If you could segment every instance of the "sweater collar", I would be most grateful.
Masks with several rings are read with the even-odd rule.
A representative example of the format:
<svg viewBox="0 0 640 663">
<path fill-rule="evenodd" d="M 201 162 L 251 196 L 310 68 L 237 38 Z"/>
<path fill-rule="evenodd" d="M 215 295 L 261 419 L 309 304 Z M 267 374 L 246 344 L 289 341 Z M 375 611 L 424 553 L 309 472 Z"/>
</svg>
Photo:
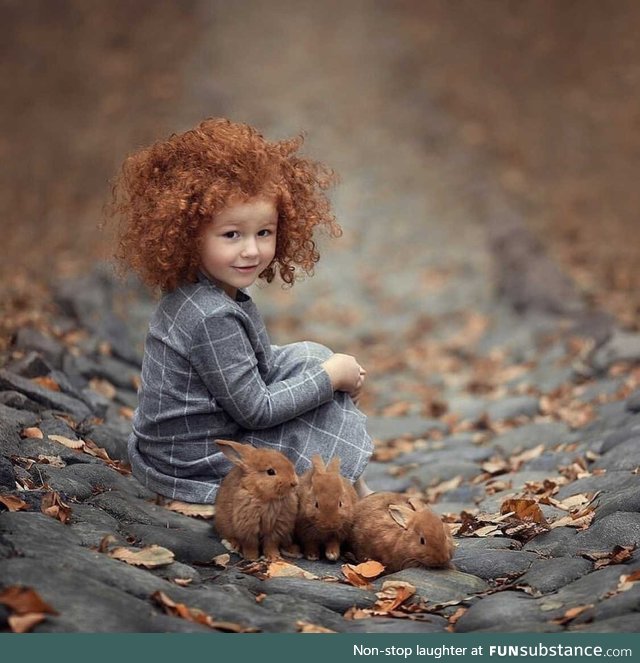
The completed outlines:
<svg viewBox="0 0 640 663">
<path fill-rule="evenodd" d="M 221 287 L 209 278 L 207 274 L 205 274 L 203 270 L 199 269 L 197 273 L 197 281 L 203 284 L 216 289 L 223 293 L 227 298 L 228 296 Z M 242 289 L 238 289 L 237 292 L 236 299 L 231 301 L 242 302 L 248 301 L 252 298 Z"/>
</svg>

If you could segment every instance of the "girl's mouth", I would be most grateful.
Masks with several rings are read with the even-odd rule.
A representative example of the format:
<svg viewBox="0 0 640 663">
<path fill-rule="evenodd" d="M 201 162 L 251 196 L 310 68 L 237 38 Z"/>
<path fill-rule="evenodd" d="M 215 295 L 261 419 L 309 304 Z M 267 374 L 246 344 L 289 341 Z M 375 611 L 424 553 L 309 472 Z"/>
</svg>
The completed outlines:
<svg viewBox="0 0 640 663">
<path fill-rule="evenodd" d="M 245 266 L 239 267 L 241 266 L 236 266 L 233 268 L 241 272 L 246 273 L 250 272 L 258 268 L 260 266 L 258 265 L 254 265 L 252 266 Z"/>
</svg>

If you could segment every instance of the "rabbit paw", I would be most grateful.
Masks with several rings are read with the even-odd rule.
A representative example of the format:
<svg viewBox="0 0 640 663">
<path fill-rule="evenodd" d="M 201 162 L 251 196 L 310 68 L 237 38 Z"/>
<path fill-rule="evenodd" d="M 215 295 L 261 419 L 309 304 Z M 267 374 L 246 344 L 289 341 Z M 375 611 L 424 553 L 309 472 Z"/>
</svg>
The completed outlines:
<svg viewBox="0 0 640 663">
<path fill-rule="evenodd" d="M 282 548 L 281 552 L 283 556 L 291 558 L 298 559 L 302 557 L 302 554 L 300 548 L 297 544 L 293 544 Z"/>
<path fill-rule="evenodd" d="M 239 545 L 234 541 L 230 541 L 226 539 L 221 539 L 221 542 L 224 547 L 230 552 L 238 554 L 240 553 Z"/>
</svg>

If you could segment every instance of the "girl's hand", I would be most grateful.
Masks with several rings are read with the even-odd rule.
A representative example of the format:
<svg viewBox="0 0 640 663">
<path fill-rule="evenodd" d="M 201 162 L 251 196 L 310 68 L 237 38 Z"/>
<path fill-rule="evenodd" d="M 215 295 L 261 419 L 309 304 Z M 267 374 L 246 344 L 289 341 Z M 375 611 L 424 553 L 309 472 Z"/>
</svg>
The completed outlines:
<svg viewBox="0 0 640 663">
<path fill-rule="evenodd" d="M 346 391 L 354 398 L 358 397 L 363 385 L 366 374 L 366 371 L 361 367 L 353 356 L 342 354 L 334 354 L 322 364 L 323 367 L 330 377 L 333 388 L 337 391 Z"/>
</svg>

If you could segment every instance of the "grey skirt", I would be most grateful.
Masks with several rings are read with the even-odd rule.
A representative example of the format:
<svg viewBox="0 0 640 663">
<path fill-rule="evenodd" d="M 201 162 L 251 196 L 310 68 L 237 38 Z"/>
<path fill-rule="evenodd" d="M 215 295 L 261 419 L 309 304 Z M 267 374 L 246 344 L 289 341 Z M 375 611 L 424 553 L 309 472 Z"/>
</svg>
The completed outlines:
<svg viewBox="0 0 640 663">
<path fill-rule="evenodd" d="M 272 428 L 256 430 L 237 429 L 231 434 L 222 431 L 216 437 L 236 440 L 259 447 L 276 449 L 286 455 L 294 464 L 297 472 L 301 474 L 310 468 L 312 455 L 320 454 L 326 463 L 337 455 L 341 460 L 341 473 L 353 482 L 362 474 L 373 451 L 373 443 L 366 429 L 366 417 L 354 404 L 349 395 L 344 392 L 335 392 L 332 400 L 304 414 Z M 220 482 L 233 466 L 219 450 L 213 439 L 202 441 L 201 446 L 190 444 L 191 450 L 202 449 L 179 470 L 148 456 L 133 433 L 129 439 L 128 452 L 134 476 L 145 486 L 159 494 L 177 500 L 196 503 L 214 503 Z M 281 346 L 272 346 L 273 363 L 265 382 L 269 384 L 289 378 L 307 369 L 315 363 L 322 363 L 333 353 L 321 344 L 310 342 L 299 342 Z"/>
</svg>

